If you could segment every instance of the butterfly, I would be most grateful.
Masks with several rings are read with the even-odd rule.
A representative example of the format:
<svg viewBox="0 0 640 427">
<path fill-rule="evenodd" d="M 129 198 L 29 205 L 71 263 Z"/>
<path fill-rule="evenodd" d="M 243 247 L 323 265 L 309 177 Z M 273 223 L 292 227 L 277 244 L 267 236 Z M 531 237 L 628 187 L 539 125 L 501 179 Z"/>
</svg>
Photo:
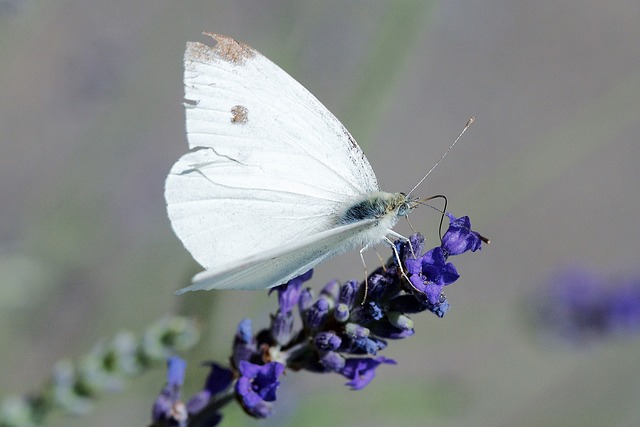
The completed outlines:
<svg viewBox="0 0 640 427">
<path fill-rule="evenodd" d="M 223 35 L 204 33 L 215 41 L 213 45 L 196 42 L 187 43 L 184 60 L 186 128 L 189 150 L 172 167 L 165 183 L 165 196 L 168 214 L 173 230 L 193 257 L 206 270 L 194 276 L 192 285 L 178 291 L 221 289 L 261 289 L 274 287 L 304 273 L 328 258 L 352 250 L 366 248 L 385 241 L 395 249 L 388 236 L 403 238 L 392 230 L 393 226 L 416 205 L 416 201 L 402 193 L 381 192 L 372 168 L 363 152 L 346 128 L 311 93 L 279 67 L 248 45 Z"/>
</svg>

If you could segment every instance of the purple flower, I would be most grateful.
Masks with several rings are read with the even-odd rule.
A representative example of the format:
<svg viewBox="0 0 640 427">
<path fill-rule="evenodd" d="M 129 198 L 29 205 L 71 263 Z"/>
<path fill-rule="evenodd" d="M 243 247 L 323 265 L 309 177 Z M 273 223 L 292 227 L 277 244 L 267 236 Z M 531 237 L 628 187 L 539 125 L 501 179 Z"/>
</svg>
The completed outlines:
<svg viewBox="0 0 640 427">
<path fill-rule="evenodd" d="M 186 366 L 186 361 L 178 357 L 170 357 L 167 361 L 167 383 L 154 403 L 152 410 L 152 420 L 155 422 L 172 423 L 170 424 L 180 427 L 186 426 L 187 418 L 187 412 L 184 404 L 180 400 L 181 388 L 184 381 Z"/>
<path fill-rule="evenodd" d="M 342 351 L 353 354 L 371 354 L 375 355 L 378 351 L 386 348 L 387 344 L 384 340 L 371 336 L 371 331 L 367 328 L 361 325 L 354 323 L 347 323 L 344 328 L 345 338 L 342 347 Z"/>
<path fill-rule="evenodd" d="M 313 303 L 313 295 L 312 291 L 308 288 L 301 291 L 298 303 L 299 312 L 304 313 L 310 308 Z"/>
<path fill-rule="evenodd" d="M 328 317 L 330 305 L 328 301 L 324 298 L 320 298 L 307 310 L 305 318 L 305 324 L 311 329 L 318 329 Z"/>
<path fill-rule="evenodd" d="M 245 318 L 238 323 L 237 331 L 234 339 L 232 359 L 234 366 L 238 366 L 240 361 L 245 360 L 251 360 L 256 353 L 257 355 L 257 344 L 255 339 L 252 334 L 252 324 L 250 319 Z"/>
<path fill-rule="evenodd" d="M 256 365 L 246 361 L 241 361 L 239 367 L 241 376 L 238 380 L 235 387 L 236 395 L 242 406 L 248 414 L 257 418 L 264 418 L 269 417 L 272 413 L 272 406 L 267 402 L 272 402 L 276 400 L 276 391 L 280 384 L 278 379 L 286 367 L 282 364 L 277 362 L 271 362 L 264 365 Z"/>
<path fill-rule="evenodd" d="M 325 369 L 325 371 L 332 372 L 340 372 L 344 367 L 346 362 L 344 357 L 338 353 L 333 351 L 329 351 L 320 356 L 320 363 Z"/>
<path fill-rule="evenodd" d="M 370 330 L 363 326 L 355 323 L 351 323 L 346 324 L 344 330 L 347 336 L 351 338 L 356 339 L 370 336 Z"/>
<path fill-rule="evenodd" d="M 308 281 L 312 276 L 313 270 L 309 270 L 309 271 L 291 280 L 285 284 L 273 288 L 269 291 L 269 295 L 275 289 L 278 293 L 279 307 L 280 313 L 289 313 L 298 303 L 303 282 Z"/>
<path fill-rule="evenodd" d="M 184 379 L 186 370 L 186 361 L 179 357 L 175 356 L 171 357 L 167 360 L 167 385 L 174 388 L 180 389 L 184 383 Z"/>
<path fill-rule="evenodd" d="M 324 296 L 333 301 L 338 300 L 340 292 L 340 284 L 337 280 L 333 280 L 325 285 L 319 295 Z"/>
<path fill-rule="evenodd" d="M 400 255 L 400 258 L 405 264 L 407 259 L 414 259 L 420 256 L 422 252 L 424 247 L 425 239 L 423 235 L 419 233 L 415 233 L 409 237 L 409 244 L 405 241 L 398 241 L 397 249 Z"/>
<path fill-rule="evenodd" d="M 314 343 L 316 348 L 322 351 L 331 350 L 337 350 L 340 346 L 343 340 L 332 331 L 327 331 L 318 333 L 314 338 Z"/>
<path fill-rule="evenodd" d="M 456 281 L 459 277 L 455 266 L 451 263 L 446 263 L 443 251 L 439 246 L 426 253 L 418 259 L 407 259 L 406 265 L 410 281 L 416 289 L 426 294 L 428 299 L 431 304 L 435 304 L 439 301 L 442 288 Z"/>
<path fill-rule="evenodd" d="M 341 286 L 340 293 L 338 301 L 343 304 L 347 306 L 348 309 L 353 308 L 356 300 L 356 297 L 360 288 L 360 284 L 356 281 L 352 280 L 345 283 Z"/>
<path fill-rule="evenodd" d="M 387 267 L 385 272 L 381 267 L 369 276 L 367 283 L 368 283 L 367 301 L 378 301 L 387 299 L 391 296 L 399 292 L 400 288 L 400 282 L 396 280 L 397 276 L 397 266 L 393 265 Z"/>
<path fill-rule="evenodd" d="M 445 295 L 441 293 L 438 302 L 435 304 L 431 304 L 425 294 L 417 294 L 413 295 L 409 294 L 400 295 L 390 300 L 388 306 L 390 311 L 394 311 L 402 313 L 418 313 L 427 310 L 435 314 L 439 317 L 443 317 L 444 315 L 448 311 L 449 305 Z"/>
<path fill-rule="evenodd" d="M 415 332 L 413 328 L 413 321 L 404 315 L 396 312 L 391 312 L 383 321 L 377 322 L 369 326 L 372 333 L 379 337 L 391 339 L 402 339 L 414 335 Z"/>
<path fill-rule="evenodd" d="M 376 355 L 378 351 L 382 350 L 387 347 L 387 343 L 383 340 L 375 337 L 361 337 L 353 340 L 351 344 L 348 348 L 348 352 L 352 354 L 367 354 Z"/>
<path fill-rule="evenodd" d="M 288 343 L 291 339 L 293 335 L 294 319 L 293 313 L 290 312 L 286 313 L 278 311 L 275 315 L 272 315 L 271 328 L 271 334 L 275 341 L 280 345 L 284 345 Z"/>
<path fill-rule="evenodd" d="M 615 331 L 618 330 L 622 332 L 638 332 L 640 329 L 640 281 L 636 280 L 627 280 L 617 287 L 612 293 L 611 299 L 607 303 L 607 311 L 610 313 L 609 318 L 610 329 Z"/>
<path fill-rule="evenodd" d="M 334 309 L 334 316 L 335 320 L 341 323 L 342 323 L 346 322 L 349 318 L 350 314 L 349 308 L 346 304 L 342 303 L 339 303 Z"/>
<path fill-rule="evenodd" d="M 310 271 L 275 289 L 278 294 L 278 310 L 271 314 L 271 325 L 255 332 L 249 319 L 241 320 L 236 332 L 231 359 L 231 371 L 213 364 L 203 390 L 190 399 L 186 408 L 178 399 L 185 368 L 170 368 L 168 385 L 154 407 L 154 419 L 164 417 L 167 421 L 158 425 L 185 425 L 188 413 L 188 422 L 199 425 L 216 425 L 222 419 L 218 409 L 235 399 L 250 416 L 260 419 L 271 416 L 280 378 L 286 367 L 290 371 L 304 370 L 319 373 L 336 373 L 348 378 L 347 385 L 356 391 L 365 387 L 374 379 L 376 368 L 382 364 L 396 364 L 393 360 L 376 355 L 387 347 L 389 339 L 406 338 L 415 334 L 413 320 L 407 315 L 429 310 L 441 318 L 450 306 L 441 289 L 460 277 L 452 263 L 447 263 L 448 256 L 479 249 L 480 242 L 487 239 L 472 231 L 467 217 L 457 219 L 450 215 L 451 225 L 442 240 L 442 245 L 422 254 L 425 238 L 418 234 L 411 236 L 409 241 L 395 241 L 401 263 L 397 265 L 398 257 L 392 257 L 385 266 L 378 269 L 368 276 L 365 299 L 365 282 L 349 281 L 341 285 L 336 281 L 328 282 L 316 299 L 309 288 L 303 289 L 301 284 L 312 276 Z M 619 318 L 630 324 L 640 317 L 640 311 L 629 305 L 611 302 L 611 310 L 619 313 Z M 408 274 L 411 286 L 400 272 L 401 268 Z M 238 379 L 231 388 L 234 375 Z"/>
<path fill-rule="evenodd" d="M 469 250 L 473 252 L 477 250 L 481 249 L 482 238 L 479 233 L 471 230 L 471 225 L 468 215 L 457 219 L 452 214 L 446 213 L 450 220 L 450 224 L 448 229 L 442 239 L 441 246 L 445 254 L 445 257 L 457 255 L 461 254 Z"/>
<path fill-rule="evenodd" d="M 358 322 L 365 325 L 373 321 L 376 321 L 382 319 L 384 315 L 381 305 L 377 302 L 370 300 L 356 309 L 354 309 L 352 313 L 355 318 L 357 318 Z"/>
<path fill-rule="evenodd" d="M 428 306 L 428 310 L 435 314 L 440 318 L 444 317 L 450 307 L 450 305 L 444 294 L 441 294 L 438 302 L 434 304 L 429 303 L 427 299 Z"/>
<path fill-rule="evenodd" d="M 210 401 L 213 397 L 228 388 L 231 384 L 233 378 L 233 374 L 231 370 L 224 368 L 217 364 L 212 362 L 208 362 L 204 364 L 210 366 L 210 372 L 205 382 L 203 390 L 194 395 L 187 403 L 187 410 L 189 414 L 194 414 L 200 412 Z M 214 425 L 218 423 L 209 422 L 208 425 Z"/>
<path fill-rule="evenodd" d="M 375 370 L 381 363 L 390 364 L 397 364 L 394 360 L 380 356 L 376 358 L 352 358 L 346 359 L 345 365 L 340 374 L 351 380 L 344 385 L 350 386 L 352 390 L 360 390 L 369 384 L 375 376 Z"/>
<path fill-rule="evenodd" d="M 573 343 L 583 343 L 609 335 L 618 335 L 640 331 L 640 281 L 627 279 L 619 283 L 600 277 L 587 269 L 579 267 L 571 267 L 552 275 L 545 292 L 539 296 L 536 305 L 536 320 L 545 332 Z"/>
</svg>

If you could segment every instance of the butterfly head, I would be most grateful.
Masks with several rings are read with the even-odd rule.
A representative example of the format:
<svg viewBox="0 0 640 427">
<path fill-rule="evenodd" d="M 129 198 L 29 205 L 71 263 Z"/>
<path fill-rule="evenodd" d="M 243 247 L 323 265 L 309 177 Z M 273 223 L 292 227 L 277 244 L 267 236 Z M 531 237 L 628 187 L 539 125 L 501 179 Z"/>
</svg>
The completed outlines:
<svg viewBox="0 0 640 427">
<path fill-rule="evenodd" d="M 417 205 L 403 193 L 397 193 L 393 196 L 395 196 L 397 207 L 395 208 L 397 216 L 405 216 Z"/>
</svg>

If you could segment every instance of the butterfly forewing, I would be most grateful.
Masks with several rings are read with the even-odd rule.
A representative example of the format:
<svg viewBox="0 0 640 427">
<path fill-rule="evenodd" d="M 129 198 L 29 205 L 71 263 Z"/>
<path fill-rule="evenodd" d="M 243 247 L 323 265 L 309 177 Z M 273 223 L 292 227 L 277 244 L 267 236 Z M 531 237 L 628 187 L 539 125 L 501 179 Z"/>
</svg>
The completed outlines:
<svg viewBox="0 0 640 427">
<path fill-rule="evenodd" d="M 165 192 L 169 216 L 175 232 L 197 261 L 207 269 L 222 271 L 227 265 L 245 257 L 252 257 L 335 227 L 337 214 L 356 199 L 378 189 L 377 180 L 366 158 L 351 136 L 335 117 L 309 92 L 281 69 L 250 47 L 224 36 L 211 35 L 218 43 L 213 46 L 189 42 L 185 55 L 185 98 L 187 137 L 191 151 L 182 157 L 173 167 L 166 181 Z"/>
</svg>

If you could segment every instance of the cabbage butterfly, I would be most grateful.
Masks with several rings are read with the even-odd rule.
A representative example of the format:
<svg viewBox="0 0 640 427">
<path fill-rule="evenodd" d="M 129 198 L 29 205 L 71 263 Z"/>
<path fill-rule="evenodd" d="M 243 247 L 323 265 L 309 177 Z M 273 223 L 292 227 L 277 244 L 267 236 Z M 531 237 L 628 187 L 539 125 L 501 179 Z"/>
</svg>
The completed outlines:
<svg viewBox="0 0 640 427">
<path fill-rule="evenodd" d="M 173 229 L 189 252 L 206 270 L 193 277 L 193 284 L 179 291 L 222 289 L 263 289 L 279 285 L 307 271 L 325 259 L 356 248 L 364 248 L 385 241 L 391 243 L 387 236 L 402 237 L 392 230 L 399 217 L 407 214 L 415 205 L 416 201 L 401 193 L 381 192 L 372 168 L 355 140 L 340 122 L 306 89 L 280 68 L 249 46 L 226 36 L 205 32 L 217 42 L 214 46 L 193 42 L 187 43 L 184 59 L 185 73 L 184 77 L 187 138 L 190 150 L 175 163 L 166 179 L 165 192 L 168 213 Z"/>
</svg>

